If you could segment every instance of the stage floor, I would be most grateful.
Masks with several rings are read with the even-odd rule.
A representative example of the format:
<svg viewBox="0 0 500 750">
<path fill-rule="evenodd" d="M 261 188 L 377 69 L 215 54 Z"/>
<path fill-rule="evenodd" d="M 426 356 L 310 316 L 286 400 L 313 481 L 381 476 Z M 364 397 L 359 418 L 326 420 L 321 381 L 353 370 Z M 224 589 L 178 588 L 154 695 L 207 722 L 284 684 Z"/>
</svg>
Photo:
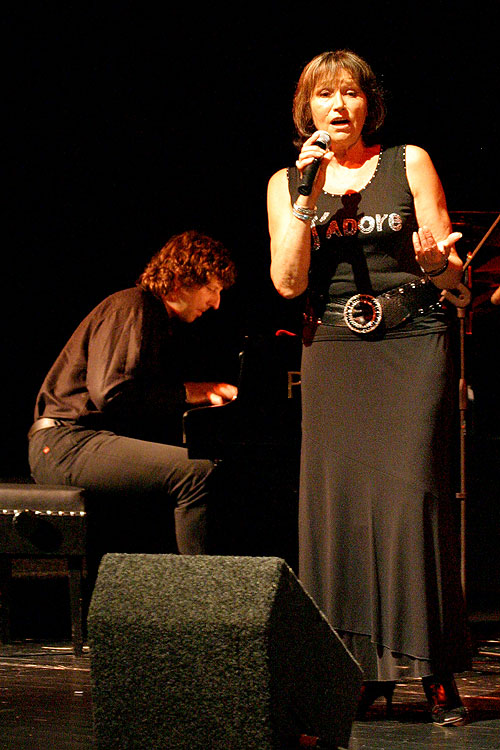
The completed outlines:
<svg viewBox="0 0 500 750">
<path fill-rule="evenodd" d="M 92 727 L 92 708 L 90 682 L 90 656 L 86 647 L 82 658 L 75 658 L 69 643 L 40 643 L 22 641 L 0 647 L 0 750 L 95 750 Z M 348 750 L 405 750 L 410 747 L 419 750 L 498 750 L 500 746 L 500 621 L 474 626 L 476 649 L 472 671 L 456 677 L 460 692 L 471 714 L 468 726 L 444 729 L 430 723 L 420 681 L 416 680 L 397 686 L 394 698 L 394 716 L 389 720 L 385 718 L 383 700 L 375 704 L 366 720 L 354 722 Z"/>
</svg>

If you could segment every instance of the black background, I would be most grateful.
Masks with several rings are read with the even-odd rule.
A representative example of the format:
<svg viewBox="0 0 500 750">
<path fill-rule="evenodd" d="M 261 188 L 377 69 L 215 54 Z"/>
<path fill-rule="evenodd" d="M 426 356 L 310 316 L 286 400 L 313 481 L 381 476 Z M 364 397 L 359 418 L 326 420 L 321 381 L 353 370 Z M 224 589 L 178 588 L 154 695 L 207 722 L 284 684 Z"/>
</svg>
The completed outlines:
<svg viewBox="0 0 500 750">
<path fill-rule="evenodd" d="M 312 56 L 327 49 L 350 47 L 370 61 L 386 90 L 389 113 L 385 128 L 387 138 L 418 144 L 429 151 L 442 178 L 451 210 L 492 211 L 498 209 L 496 134 L 498 119 L 498 30 L 494 12 L 485 10 L 480 3 L 461 11 L 452 4 L 341 3 L 324 5 L 270 3 L 266 6 L 176 4 L 161 10 L 151 4 L 124 1 L 101 3 L 30 3 L 11 8 L 4 16 L 4 120 L 7 124 L 3 295 L 3 441 L 1 471 L 4 476 L 25 472 L 25 433 L 31 422 L 34 399 L 43 376 L 76 323 L 105 295 L 133 284 L 147 261 L 173 233 L 194 227 L 223 241 L 233 251 L 239 270 L 238 284 L 227 293 L 220 313 L 207 315 L 202 330 L 213 328 L 215 342 L 225 329 L 229 349 L 237 348 L 242 334 L 285 326 L 294 318 L 294 305 L 279 299 L 268 279 L 269 256 L 266 209 L 267 180 L 276 170 L 294 161 L 291 100 L 301 68 Z"/>
</svg>

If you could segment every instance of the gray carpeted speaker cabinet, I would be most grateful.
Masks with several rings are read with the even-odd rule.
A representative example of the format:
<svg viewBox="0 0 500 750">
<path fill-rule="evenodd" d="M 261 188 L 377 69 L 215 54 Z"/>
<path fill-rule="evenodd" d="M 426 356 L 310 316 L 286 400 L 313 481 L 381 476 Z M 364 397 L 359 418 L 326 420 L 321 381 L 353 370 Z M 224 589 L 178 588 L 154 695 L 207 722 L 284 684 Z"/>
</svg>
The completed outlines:
<svg viewBox="0 0 500 750">
<path fill-rule="evenodd" d="M 329 748 L 347 748 L 362 681 L 362 671 L 284 560 L 279 558 L 121 554 L 108 554 L 103 558 L 91 602 L 88 619 L 95 735 L 99 750 L 216 750 L 291 750 L 299 746 L 298 735 L 320 736 Z"/>
</svg>

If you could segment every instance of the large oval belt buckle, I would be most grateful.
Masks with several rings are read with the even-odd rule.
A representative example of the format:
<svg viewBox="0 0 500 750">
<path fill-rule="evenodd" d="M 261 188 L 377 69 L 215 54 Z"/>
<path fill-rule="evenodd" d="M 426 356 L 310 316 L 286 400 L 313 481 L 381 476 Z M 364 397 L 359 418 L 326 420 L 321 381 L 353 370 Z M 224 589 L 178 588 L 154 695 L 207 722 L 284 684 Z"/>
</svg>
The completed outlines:
<svg viewBox="0 0 500 750">
<path fill-rule="evenodd" d="M 365 334 L 374 330 L 378 327 L 382 320 L 382 308 L 380 303 L 374 296 L 363 294 L 358 294 L 353 296 L 346 302 L 343 313 L 344 320 L 349 329 L 355 332 Z"/>
</svg>

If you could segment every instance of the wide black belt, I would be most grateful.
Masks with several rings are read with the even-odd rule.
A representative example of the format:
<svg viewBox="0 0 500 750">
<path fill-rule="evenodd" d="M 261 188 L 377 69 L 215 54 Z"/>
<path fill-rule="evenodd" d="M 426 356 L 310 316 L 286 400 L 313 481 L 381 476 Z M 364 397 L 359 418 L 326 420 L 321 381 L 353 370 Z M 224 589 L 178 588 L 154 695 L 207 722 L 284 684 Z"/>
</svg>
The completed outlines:
<svg viewBox="0 0 500 750">
<path fill-rule="evenodd" d="M 67 419 L 59 419 L 55 418 L 41 417 L 33 423 L 28 433 L 28 440 L 38 431 L 55 427 L 64 426 L 75 424 L 75 420 Z"/>
<path fill-rule="evenodd" d="M 393 328 L 411 319 L 420 317 L 442 308 L 440 300 L 441 290 L 437 289 L 430 281 L 423 279 L 405 284 L 376 296 L 365 294 L 357 294 L 348 298 L 342 298 L 328 303 L 321 319 L 321 323 L 332 326 L 345 326 L 357 333 L 364 334 L 370 333 L 376 329 L 382 324 L 384 328 Z"/>
</svg>

